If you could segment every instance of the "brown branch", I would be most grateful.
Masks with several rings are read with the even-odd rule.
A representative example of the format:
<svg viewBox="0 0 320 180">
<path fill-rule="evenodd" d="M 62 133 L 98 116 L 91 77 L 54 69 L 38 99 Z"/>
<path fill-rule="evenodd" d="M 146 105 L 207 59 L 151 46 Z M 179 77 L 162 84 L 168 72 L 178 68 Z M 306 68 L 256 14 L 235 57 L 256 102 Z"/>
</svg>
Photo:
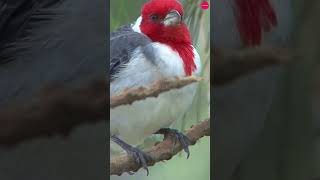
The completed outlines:
<svg viewBox="0 0 320 180">
<path fill-rule="evenodd" d="M 248 74 L 267 67 L 277 65 L 286 64 L 292 62 L 297 59 L 297 55 L 288 49 L 280 48 L 271 48 L 261 47 L 257 48 L 251 48 L 234 50 L 228 49 L 211 48 L 211 53 L 213 58 L 212 65 L 213 68 L 211 76 L 211 84 L 215 86 L 220 86 L 230 82 L 236 79 L 244 76 Z"/>
<path fill-rule="evenodd" d="M 0 145 L 5 146 L 11 146 L 28 139 L 30 139 L 41 136 L 48 136 L 56 134 L 68 135 L 74 127 L 80 124 L 87 123 L 94 123 L 100 120 L 105 120 L 107 116 L 107 107 L 106 109 L 107 99 L 106 81 L 103 77 L 102 79 L 92 81 L 88 83 L 84 83 L 82 87 L 71 87 L 59 84 L 53 85 L 42 90 L 41 93 L 32 98 L 18 101 L 12 103 L 5 108 L 0 110 Z"/>
<path fill-rule="evenodd" d="M 152 166 L 156 163 L 162 161 L 171 159 L 175 155 L 182 150 L 182 146 L 178 141 L 174 147 L 174 142 L 171 138 L 167 138 L 158 144 L 149 149 L 144 152 L 151 157 L 152 161 L 147 162 L 148 166 Z M 134 158 L 130 156 L 126 155 L 121 155 L 111 159 L 110 164 L 110 175 L 120 175 L 125 172 L 135 172 L 137 171 L 142 167 L 138 164 L 137 164 Z M 206 136 L 210 136 L 210 124 L 209 120 L 201 122 L 198 124 L 191 127 L 190 129 L 186 130 L 186 135 L 191 141 L 193 146 L 201 137 Z"/>
<path fill-rule="evenodd" d="M 154 83 L 148 87 L 142 87 L 133 89 L 129 89 L 125 90 L 119 94 L 115 95 L 110 98 L 110 107 L 113 108 L 121 105 L 125 105 L 133 103 L 135 101 L 144 99 L 148 97 L 156 97 L 163 92 L 168 91 L 173 89 L 177 89 L 192 83 L 197 82 L 201 80 L 201 78 L 197 77 L 188 77 L 186 78 L 177 78 L 173 80 L 168 79 L 162 80 L 160 80 Z"/>
<path fill-rule="evenodd" d="M 20 142 L 42 136 L 49 136 L 59 134 L 66 136 L 71 132 L 73 128 L 84 123 L 94 123 L 98 121 L 107 119 L 107 86 L 105 78 L 102 78 L 85 84 L 81 87 L 72 87 L 60 84 L 52 84 L 41 90 L 40 93 L 31 98 L 12 102 L 6 107 L 0 110 L 0 145 L 5 146 L 10 146 L 15 145 Z M 160 93 L 171 89 L 178 88 L 183 86 L 201 80 L 198 78 L 192 77 L 190 78 L 186 78 L 174 80 L 165 80 L 157 82 L 149 88 L 141 88 L 130 90 L 126 90 L 125 93 L 111 98 L 112 107 L 123 104 L 129 104 L 136 100 L 144 99 L 148 96 L 156 96 Z"/>
</svg>

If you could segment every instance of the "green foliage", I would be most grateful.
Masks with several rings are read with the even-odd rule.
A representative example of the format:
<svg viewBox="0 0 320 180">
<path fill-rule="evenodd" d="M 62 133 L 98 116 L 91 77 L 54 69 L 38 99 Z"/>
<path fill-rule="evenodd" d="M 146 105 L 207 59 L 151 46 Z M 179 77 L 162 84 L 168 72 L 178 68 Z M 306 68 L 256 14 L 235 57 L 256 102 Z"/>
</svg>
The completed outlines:
<svg viewBox="0 0 320 180">
<path fill-rule="evenodd" d="M 132 23 L 139 17 L 141 8 L 143 4 L 144 3 L 148 1 L 144 0 L 133 0 L 135 1 L 127 0 L 111 0 L 110 3 L 110 32 L 113 31 L 122 25 Z"/>
</svg>

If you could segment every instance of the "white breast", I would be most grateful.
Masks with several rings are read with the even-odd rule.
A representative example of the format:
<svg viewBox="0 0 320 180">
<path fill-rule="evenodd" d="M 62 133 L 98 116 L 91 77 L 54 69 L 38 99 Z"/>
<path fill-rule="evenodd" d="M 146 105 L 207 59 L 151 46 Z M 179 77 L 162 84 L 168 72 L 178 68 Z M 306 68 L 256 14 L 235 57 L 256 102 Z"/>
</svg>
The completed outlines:
<svg viewBox="0 0 320 180">
<path fill-rule="evenodd" d="M 196 84 L 192 84 L 183 88 L 179 90 L 173 90 L 162 94 L 157 97 L 159 98 L 149 98 L 145 100 L 136 102 L 131 105 L 122 106 L 111 110 L 110 113 L 110 130 L 111 136 L 115 134 L 128 143 L 134 145 L 140 144 L 144 139 L 161 128 L 165 127 L 169 127 L 173 122 L 181 117 L 186 110 L 191 104 L 196 91 Z"/>
<path fill-rule="evenodd" d="M 195 83 L 178 90 L 172 90 L 162 94 L 155 98 L 149 98 L 145 100 L 136 102 L 131 105 L 124 105 L 110 110 L 110 131 L 111 135 L 116 134 L 125 141 L 131 144 L 139 144 L 144 138 L 149 136 L 160 128 L 170 126 L 172 122 L 180 118 L 192 102 L 194 96 L 196 91 L 197 84 Z M 127 68 L 119 74 L 117 78 L 111 83 L 110 88 L 111 96 L 128 87 L 134 87 L 147 86 L 159 79 L 180 76 L 185 76 L 182 60 L 175 57 L 175 52 L 172 52 L 172 56 L 166 56 L 167 51 L 164 56 L 161 56 L 160 60 L 163 60 L 160 68 L 156 68 L 144 57 L 142 53 L 132 58 L 138 58 L 137 61 L 130 61 Z M 198 75 L 200 71 L 200 59 L 198 54 L 195 50 L 196 58 L 196 63 L 197 69 L 194 75 Z M 155 46 L 160 46 L 157 42 Z"/>
</svg>

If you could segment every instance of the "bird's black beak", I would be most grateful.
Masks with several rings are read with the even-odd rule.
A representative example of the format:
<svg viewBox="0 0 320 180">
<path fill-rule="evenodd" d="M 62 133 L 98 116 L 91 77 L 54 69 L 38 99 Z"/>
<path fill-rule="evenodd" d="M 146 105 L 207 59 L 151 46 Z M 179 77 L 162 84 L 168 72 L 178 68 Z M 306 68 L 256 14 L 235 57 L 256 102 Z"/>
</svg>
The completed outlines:
<svg viewBox="0 0 320 180">
<path fill-rule="evenodd" d="M 175 10 L 173 10 L 169 12 L 166 16 L 163 21 L 163 24 L 166 26 L 175 26 L 181 23 L 182 19 L 182 18 L 179 12 Z"/>
</svg>

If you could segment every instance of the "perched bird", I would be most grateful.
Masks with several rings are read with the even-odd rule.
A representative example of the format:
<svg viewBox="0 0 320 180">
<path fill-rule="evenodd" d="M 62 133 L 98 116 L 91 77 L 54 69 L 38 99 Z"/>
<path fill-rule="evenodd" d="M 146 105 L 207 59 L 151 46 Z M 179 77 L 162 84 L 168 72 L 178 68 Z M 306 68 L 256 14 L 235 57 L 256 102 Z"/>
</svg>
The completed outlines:
<svg viewBox="0 0 320 180">
<path fill-rule="evenodd" d="M 112 96 L 127 88 L 131 88 L 143 86 L 147 86 L 156 81 L 166 78 L 181 77 L 195 75 L 199 75 L 201 70 L 199 54 L 193 46 L 191 37 L 188 29 L 183 20 L 184 13 L 182 4 L 176 0 L 151 0 L 143 5 L 141 11 L 141 15 L 134 24 L 126 25 L 121 27 L 110 35 L 110 65 L 109 74 L 111 79 L 110 86 L 110 95 Z M 158 98 L 149 98 L 145 100 L 136 102 L 131 105 L 124 105 L 110 110 L 110 128 L 111 140 L 119 145 L 130 154 L 134 156 L 141 165 L 148 171 L 146 162 L 148 158 L 142 151 L 132 146 L 143 142 L 144 139 L 154 133 L 173 133 L 178 140 L 183 144 L 185 150 L 189 155 L 188 144 L 189 146 L 188 138 L 174 129 L 168 128 L 173 122 L 181 117 L 190 105 L 195 94 L 197 85 L 192 84 L 178 90 L 172 90 L 158 96 Z"/>
<path fill-rule="evenodd" d="M 214 87 L 210 90 L 213 95 L 214 107 L 211 111 L 216 115 L 212 121 L 214 129 L 212 134 L 213 144 L 213 168 L 214 179 L 225 180 L 238 179 L 236 173 L 240 168 L 245 159 L 252 153 L 255 143 L 258 142 L 264 127 L 265 121 L 270 110 L 275 93 L 278 87 L 277 80 L 281 77 L 282 67 L 269 67 L 258 72 L 250 74 L 234 81 L 221 87 Z M 292 0 L 221 0 L 216 0 L 211 7 L 212 18 L 211 19 L 211 47 L 232 49 L 258 47 L 264 46 L 271 47 L 288 47 L 290 37 L 292 20 Z M 213 66 L 213 77 L 215 74 L 215 70 Z"/>
</svg>

